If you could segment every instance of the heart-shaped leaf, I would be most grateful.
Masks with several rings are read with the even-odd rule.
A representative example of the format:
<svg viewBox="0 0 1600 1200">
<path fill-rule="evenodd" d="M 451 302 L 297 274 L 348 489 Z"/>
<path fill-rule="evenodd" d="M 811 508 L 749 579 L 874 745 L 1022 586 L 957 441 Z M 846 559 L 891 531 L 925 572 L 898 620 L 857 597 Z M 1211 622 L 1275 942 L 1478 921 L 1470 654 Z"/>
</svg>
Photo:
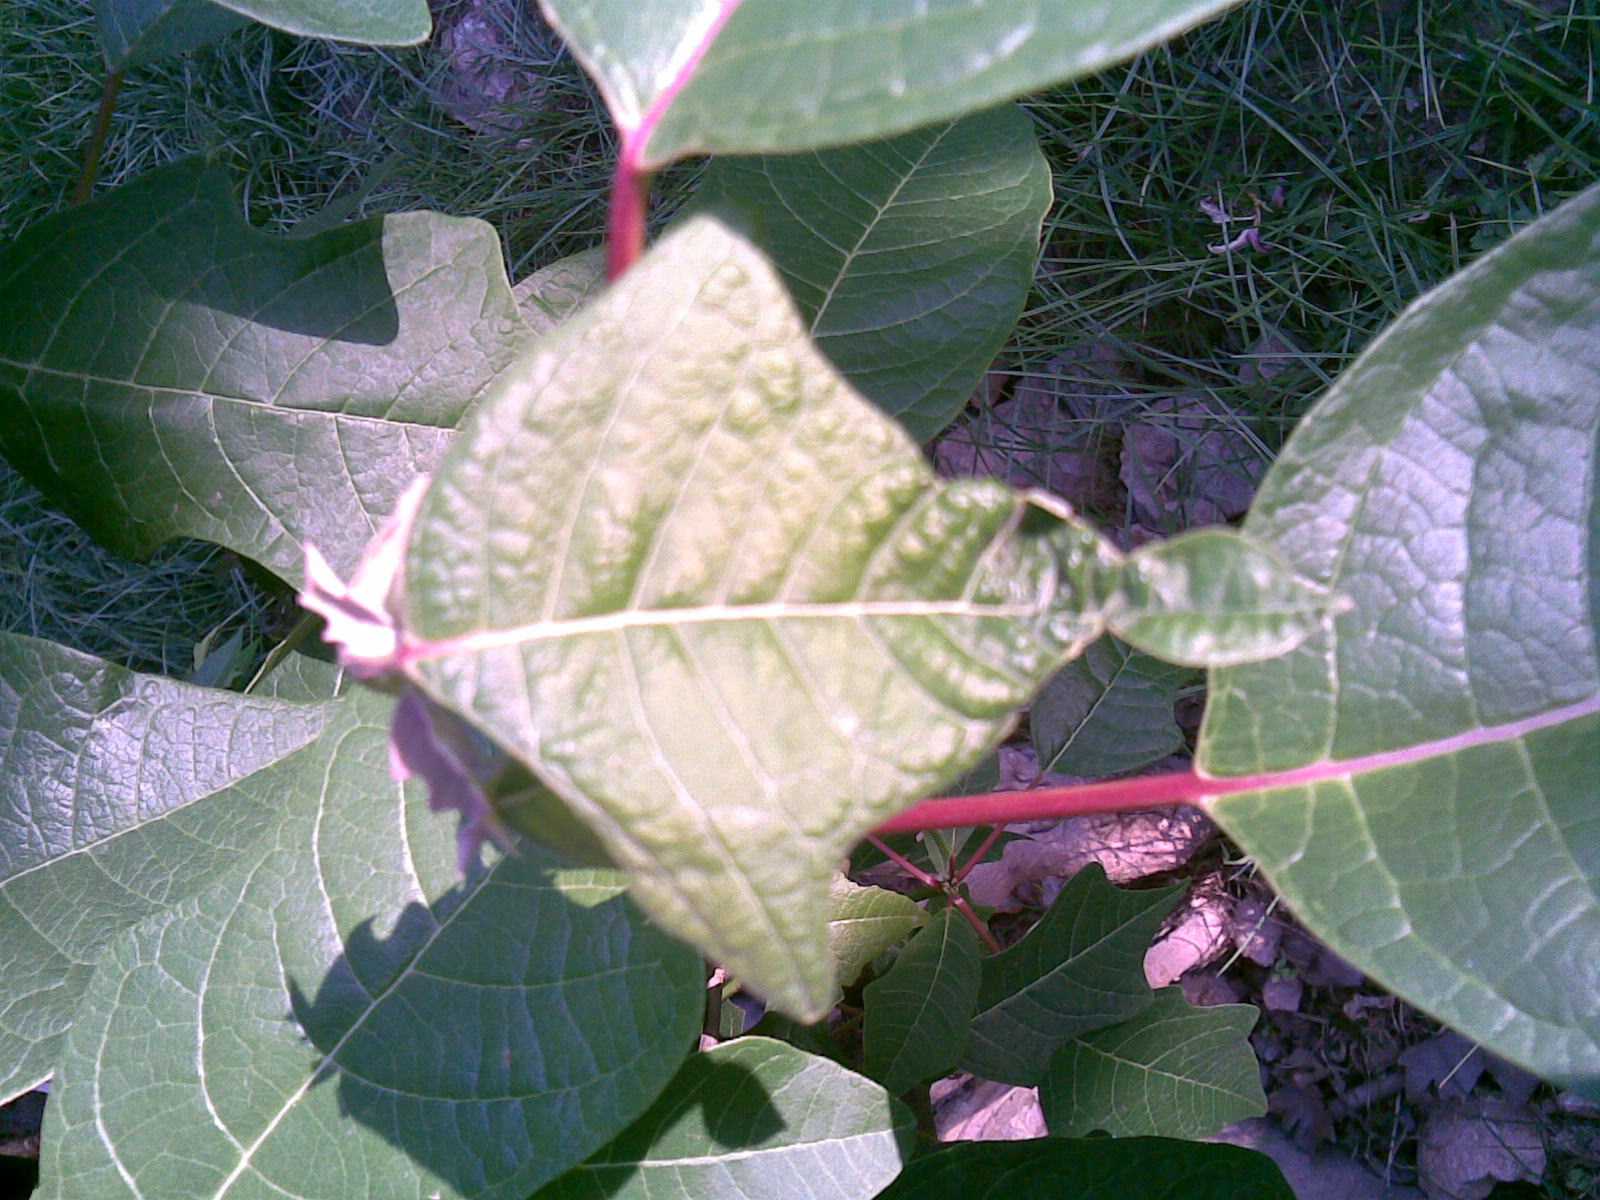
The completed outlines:
<svg viewBox="0 0 1600 1200">
<path fill-rule="evenodd" d="M 1151 1003 L 1153 994 L 1144 977 L 1143 958 L 1166 915 L 1178 902 L 1180 887 L 1134 891 L 1112 887 L 1097 863 L 1078 872 L 1068 882 L 1048 912 L 1023 939 L 1000 954 L 984 959 L 977 1010 L 961 1063 L 962 1068 L 987 1079 L 1026 1086 L 1039 1083 L 1054 1052 L 1074 1036 L 1130 1019 Z"/>
<path fill-rule="evenodd" d="M 850 389 L 812 344 L 775 271 L 747 241 L 707 216 L 682 224 L 621 280 L 510 368 L 447 455 L 417 516 L 397 609 L 397 667 L 532 768 L 596 833 L 649 912 L 794 1018 L 815 1021 L 831 1006 L 836 987 L 825 938 L 828 880 L 858 836 L 970 765 L 1006 732 L 1016 707 L 1112 618 L 1138 621 L 1145 596 L 1163 613 L 1182 602 L 1176 571 L 1156 590 L 1141 567 L 1136 598 L 1121 591 L 1123 562 L 1115 549 L 1050 501 L 983 480 L 938 481 L 906 433 Z M 1255 628 L 1219 613 L 1223 653 L 1230 632 Z"/>
<path fill-rule="evenodd" d="M 276 821 L 279 793 L 294 780 L 320 776 L 322 760 L 315 748 L 329 714 L 328 706 L 249 698 L 135 673 L 46 642 L 0 634 L 0 722 L 5 748 L 0 795 L 0 967 L 7 985 L 0 1001 L 0 1102 L 27 1090 L 48 1076 L 94 965 L 109 942 L 142 919 L 205 889 Z"/>
<path fill-rule="evenodd" d="M 967 1039 L 968 1026 L 976 1008 L 981 972 L 979 947 L 973 927 L 953 908 L 946 908 L 905 948 L 887 974 L 867 986 L 864 992 L 864 1069 L 895 1095 L 956 1068 Z"/>
<path fill-rule="evenodd" d="M 601 1152 L 540 1193 L 537 1200 L 582 1200 L 601 1195 L 613 1200 L 702 1200 L 713 1196 L 741 1200 L 853 1200 L 874 1196 L 897 1175 L 915 1137 L 913 1114 L 877 1085 L 829 1060 L 764 1037 L 743 1037 L 690 1057 L 650 1111 Z"/>
<path fill-rule="evenodd" d="M 927 914 L 914 900 L 887 889 L 857 885 L 841 874 L 835 874 L 829 889 L 828 946 L 835 965 L 837 982 L 842 986 L 851 986 L 872 961 L 927 923 Z"/>
<path fill-rule="evenodd" d="M 1018 1197 L 1060 1197 L 1072 1200 L 1294 1200 L 1294 1194 L 1272 1160 L 1261 1154 L 1233 1146 L 1144 1137 L 1084 1140 L 1049 1138 L 1009 1142 L 963 1142 L 915 1159 L 878 1200 L 1014 1200 Z"/>
<path fill-rule="evenodd" d="M 702 188 L 707 201 L 748 212 L 754 240 L 781 271 L 817 345 L 861 393 L 903 422 L 915 439 L 928 440 L 965 406 L 1020 314 L 1032 282 L 1042 219 L 1051 199 L 1050 174 L 1027 117 L 1012 104 L 917 130 L 886 141 L 803 155 L 716 159 Z"/>
<path fill-rule="evenodd" d="M 652 929 L 627 904 L 616 872 L 559 871 L 540 852 L 525 850 L 461 881 L 450 828 L 430 813 L 419 792 L 388 780 L 387 747 L 391 699 L 358 688 L 336 705 L 323 741 L 333 747 L 314 786 L 285 787 L 277 799 L 281 822 L 256 853 L 198 897 L 152 918 L 112 943 L 90 983 L 61 1060 L 44 1131 L 43 1197 L 292 1197 L 321 1200 L 434 1196 L 520 1199 L 592 1153 L 646 1109 L 692 1046 L 704 1000 L 699 959 Z"/>
<path fill-rule="evenodd" d="M 1184 740 L 1174 716 L 1174 705 L 1187 672 L 1135 650 L 1113 637 L 1099 639 L 1053 678 L 1030 709 L 1029 728 L 1041 772 L 1095 778 L 1125 773 L 1159 760 L 1183 748 Z"/>
<path fill-rule="evenodd" d="M 92 204 L 41 221 L 0 253 L 0 290 L 8 297 L 7 320 L 0 324 L 0 454 L 111 549 L 136 558 L 174 536 L 216 541 L 298 582 L 306 541 L 313 541 L 336 567 L 347 570 L 412 478 L 435 465 L 456 424 L 530 333 L 516 310 L 493 229 L 482 222 L 418 213 L 362 220 L 305 239 L 272 236 L 248 227 L 221 169 L 194 160 L 152 173 Z"/>
<path fill-rule="evenodd" d="M 1258 1063 L 1248 1037 L 1259 1015 L 1252 1005 L 1189 1006 L 1178 987 L 1160 988 L 1149 1006 L 1128 1021 L 1074 1038 L 1056 1052 L 1040 1085 L 1040 1099 L 1048 1127 L 1055 1136 L 1080 1137 L 1099 1130 L 1117 1137 L 1148 1135 L 1203 1140 L 1228 1125 L 1267 1112 Z"/>
<path fill-rule="evenodd" d="M 1267 770 L 1288 774 L 1211 803 L 1212 814 L 1259 863 L 1299 916 L 1342 957 L 1483 1045 L 1546 1078 L 1600 1094 L 1600 593 L 1600 187 L 1590 188 L 1414 304 L 1342 377 L 1292 438 L 1265 481 L 1246 526 L 1304 573 L 1354 601 L 1299 649 L 1278 661 L 1216 673 L 1198 761 L 1240 791 Z"/>
<path fill-rule="evenodd" d="M 1108 67 L 1227 9 L 1234 0 L 1075 0 L 1071 3 L 996 4 L 970 0 L 931 5 L 924 0 L 888 0 L 823 8 L 777 0 L 544 0 L 543 10 L 599 86 L 617 124 L 643 167 L 652 168 L 689 154 L 791 152 L 871 140 L 944 120 Z"/>
</svg>

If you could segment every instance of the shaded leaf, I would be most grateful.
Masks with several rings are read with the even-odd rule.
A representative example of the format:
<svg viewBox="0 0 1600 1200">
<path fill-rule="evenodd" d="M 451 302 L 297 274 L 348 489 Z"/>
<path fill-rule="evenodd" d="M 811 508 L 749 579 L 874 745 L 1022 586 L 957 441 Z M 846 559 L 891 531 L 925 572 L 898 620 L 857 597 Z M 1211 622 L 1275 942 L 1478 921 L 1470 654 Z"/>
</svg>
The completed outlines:
<svg viewBox="0 0 1600 1200">
<path fill-rule="evenodd" d="M 412 478 L 435 465 L 458 421 L 529 334 L 516 311 L 493 230 L 481 222 L 414 212 L 343 225 L 308 238 L 275 237 L 246 226 L 224 172 L 199 160 L 158 170 L 90 204 L 40 221 L 0 253 L 0 288 L 8 297 L 7 321 L 0 325 L 0 452 L 49 497 L 115 551 L 137 558 L 172 537 L 193 536 L 221 543 L 298 583 L 306 541 L 314 541 L 339 571 L 347 571 Z"/>
<path fill-rule="evenodd" d="M 528 764 L 598 836 L 649 912 L 787 1015 L 814 1021 L 831 1006 L 836 987 L 825 937 L 828 880 L 855 839 L 960 773 L 1004 736 L 1015 711 L 1056 668 L 1102 630 L 1107 610 L 1131 620 L 1138 600 L 1120 594 L 1123 560 L 1111 546 L 1042 495 L 1020 495 L 993 481 L 938 481 L 904 431 L 852 391 L 813 347 L 776 274 L 749 243 L 703 216 L 678 226 L 615 285 L 511 366 L 447 455 L 422 506 L 406 562 L 396 668 Z"/>
<path fill-rule="evenodd" d="M 329 714 L 328 706 L 243 697 L 129 671 L 50 643 L 5 633 L 0 636 L 0 739 L 6 750 L 0 777 L 0 973 L 7 983 L 0 1004 L 0 1102 L 20 1094 L 48 1077 L 92 969 L 107 944 L 138 921 L 205 889 L 275 822 L 278 794 L 296 780 L 320 775 L 319 737 Z"/>
<path fill-rule="evenodd" d="M 961 1063 L 963 1069 L 988 1079 L 1023 1085 L 1039 1083 L 1055 1050 L 1075 1036 L 1130 1019 L 1151 1003 L 1153 994 L 1144 977 L 1143 959 L 1164 917 L 1176 904 L 1182 888 L 1130 891 L 1110 886 L 1101 867 L 1091 864 L 1069 880 L 1053 906 L 1019 943 L 983 960 L 978 1005 Z"/>
<path fill-rule="evenodd" d="M 695 153 L 791 152 L 875 139 L 950 118 L 1098 70 L 1162 42 L 1229 7 L 1227 0 L 1075 0 L 1070 4 L 991 4 L 970 0 L 931 6 L 920 0 L 893 0 L 819 8 L 780 0 L 542 0 L 542 8 L 596 82 L 624 136 L 642 142 L 637 152 L 645 168 Z"/>
<path fill-rule="evenodd" d="M 565 257 L 530 274 L 516 284 L 513 290 L 523 320 L 537 336 L 548 333 L 574 313 L 605 286 L 605 248 L 599 247 Z"/>
<path fill-rule="evenodd" d="M 840 874 L 834 876 L 829 888 L 828 948 L 835 965 L 837 982 L 842 986 L 852 985 L 871 962 L 927 923 L 927 914 L 916 902 L 901 894 L 878 887 L 862 887 Z"/>
<path fill-rule="evenodd" d="M 743 1037 L 690 1057 L 650 1111 L 597 1155 L 540 1193 L 537 1200 L 562 1200 L 603 1196 L 619 1200 L 699 1200 L 713 1196 L 730 1200 L 784 1200 L 801 1195 L 818 1200 L 854 1200 L 875 1195 L 897 1175 L 915 1134 L 912 1114 L 877 1085 L 829 1060 L 764 1037 Z"/>
<path fill-rule="evenodd" d="M 887 974 L 867 986 L 864 992 L 864 1023 L 865 1071 L 895 1095 L 953 1069 L 959 1060 L 976 1005 L 981 971 L 979 948 L 975 932 L 956 910 L 947 907 L 905 948 Z"/>
<path fill-rule="evenodd" d="M 184 53 L 211 43 L 248 23 L 246 17 L 210 0 L 95 0 L 96 26 L 106 67 L 111 71 L 121 71 L 166 57 Z"/>
<path fill-rule="evenodd" d="M 1042 772 L 1094 778 L 1121 774 L 1155 762 L 1183 748 L 1184 740 L 1174 715 L 1174 705 L 1187 673 L 1135 650 L 1110 636 L 1094 643 L 1055 675 L 1030 708 L 1030 733 Z"/>
<path fill-rule="evenodd" d="M 1211 813 L 1259 864 L 1307 927 L 1358 968 L 1496 1053 L 1554 1081 L 1600 1094 L 1600 594 L 1600 190 L 1590 188 L 1414 304 L 1343 376 L 1298 430 L 1265 480 L 1246 527 L 1304 574 L 1354 601 L 1285 659 L 1215 674 L 1199 754 L 1203 773 L 1252 779 L 1267 771 L 1293 772 L 1279 787 L 1214 799 Z"/>
<path fill-rule="evenodd" d="M 1073 1200 L 1293 1200 L 1294 1195 L 1271 1158 L 1236 1147 L 1157 1138 L 1089 1139 L 1044 1138 L 1013 1142 L 962 1142 L 914 1160 L 879 1200 L 1014 1200 L 1022 1196 L 1069 1197 Z"/>
<path fill-rule="evenodd" d="M 1178 986 L 1159 989 L 1150 1005 L 1128 1021 L 1074 1038 L 1055 1053 L 1039 1088 L 1046 1121 L 1054 1135 L 1077 1137 L 1101 1130 L 1117 1137 L 1148 1135 L 1201 1140 L 1238 1121 L 1265 1114 L 1267 1105 L 1249 1035 L 1259 1015 L 1251 1005 L 1221 1005 L 1191 1009 Z"/>
<path fill-rule="evenodd" d="M 389 699 L 360 689 L 338 703 L 323 740 L 330 747 L 315 785 L 285 788 L 276 801 L 282 822 L 256 853 L 202 894 L 122 935 L 102 959 L 69 1035 L 47 1115 L 42 1197 L 154 1196 L 372 1198 L 426 1195 L 518 1199 L 588 1156 L 645 1110 L 692 1046 L 704 1003 L 700 961 L 644 923 L 626 902 L 616 873 L 553 870 L 549 859 L 529 849 L 461 881 L 450 827 L 429 813 L 419 792 L 386 780 Z"/>
<path fill-rule="evenodd" d="M 702 191 L 711 204 L 734 206 L 750 218 L 753 239 L 779 269 L 816 343 L 857 390 L 901 421 L 919 442 L 934 436 L 960 411 L 1015 324 L 1032 283 L 1042 219 L 1051 199 L 1050 174 L 1026 114 L 1008 105 L 870 144 L 801 155 L 716 159 L 708 171 Z"/>
</svg>

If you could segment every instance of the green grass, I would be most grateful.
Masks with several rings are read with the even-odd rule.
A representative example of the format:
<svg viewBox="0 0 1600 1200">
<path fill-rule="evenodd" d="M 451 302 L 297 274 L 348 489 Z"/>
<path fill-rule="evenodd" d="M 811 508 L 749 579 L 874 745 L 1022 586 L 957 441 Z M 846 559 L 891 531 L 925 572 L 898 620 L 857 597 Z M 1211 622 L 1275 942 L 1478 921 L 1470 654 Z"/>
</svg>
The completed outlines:
<svg viewBox="0 0 1600 1200">
<path fill-rule="evenodd" d="M 1265 462 L 1318 393 L 1409 300 L 1600 174 L 1595 78 L 1600 2 L 1256 0 L 1174 44 L 1096 78 L 1029 101 L 1056 183 L 1036 290 L 999 367 L 1008 381 L 1047 375 L 1060 396 L 1099 396 L 1077 419 L 1032 429 L 977 407 L 966 418 L 972 440 L 1052 451 L 1074 442 L 1105 458 L 1111 478 L 1130 421 L 1166 426 L 1186 449 L 1205 431 L 1162 411 L 1175 393 L 1199 397 L 1243 466 Z M 132 70 L 123 87 L 101 166 L 101 191 L 159 164 L 199 152 L 217 156 L 237 178 L 250 218 L 268 229 L 423 206 L 486 219 L 501 233 L 513 278 L 600 240 L 613 140 L 583 76 L 522 4 L 506 4 L 495 33 L 508 59 L 538 80 L 494 128 L 472 130 L 440 108 L 452 82 L 441 41 L 405 51 L 350 48 L 248 28 L 194 55 Z M 0 491 L 0 554 L 8 589 L 0 624 L 43 632 L 131 663 L 180 667 L 217 622 L 245 623 L 258 641 L 274 632 L 278 600 L 235 582 L 215 550 L 182 545 L 143 569 L 100 554 L 12 479 Z M 0 5 L 0 238 L 60 207 L 71 192 L 100 95 L 103 69 L 85 0 L 31 0 Z M 1267 253 L 1210 251 L 1244 227 L 1215 225 L 1202 200 L 1249 223 L 1259 202 Z M 1082 505 L 1115 529 L 1132 520 L 1131 502 L 1114 488 Z M 658 187 L 668 213 L 693 186 L 693 166 L 672 172 Z M 1094 344 L 1122 362 L 1114 379 L 1074 364 Z M 1243 372 L 1270 334 L 1280 349 L 1251 380 Z M 436 28 L 447 31 L 464 11 L 459 0 L 435 4 Z"/>
</svg>

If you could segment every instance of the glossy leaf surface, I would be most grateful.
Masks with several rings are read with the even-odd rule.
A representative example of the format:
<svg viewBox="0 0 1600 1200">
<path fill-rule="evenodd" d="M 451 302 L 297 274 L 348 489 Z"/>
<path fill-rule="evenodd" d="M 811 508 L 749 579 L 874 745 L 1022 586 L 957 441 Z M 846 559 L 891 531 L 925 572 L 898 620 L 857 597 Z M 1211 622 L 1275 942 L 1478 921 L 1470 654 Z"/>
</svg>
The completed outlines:
<svg viewBox="0 0 1600 1200">
<path fill-rule="evenodd" d="M 1295 434 L 1265 481 L 1246 526 L 1308 576 L 1346 595 L 1354 604 L 1284 660 L 1215 675 L 1199 763 L 1213 777 L 1292 771 L 1281 787 L 1215 799 L 1210 809 L 1317 934 L 1362 970 L 1492 1050 L 1550 1079 L 1600 1092 L 1600 587 L 1600 189 L 1589 189 L 1416 303 L 1343 376 Z"/>
<path fill-rule="evenodd" d="M 991 480 L 938 481 L 904 431 L 852 391 L 813 346 L 778 277 L 751 244 L 704 216 L 678 227 L 626 276 L 511 367 L 450 451 L 421 507 L 406 562 L 397 662 L 440 703 L 460 713 L 533 768 L 597 834 L 650 913 L 791 1017 L 814 1021 L 831 1006 L 835 985 L 825 937 L 828 880 L 860 834 L 965 769 L 1005 733 L 1014 712 L 1056 668 L 1102 630 L 1106 612 L 1132 617 L 1117 551 L 1044 497 L 1020 495 Z"/>
<path fill-rule="evenodd" d="M 864 989 L 865 1071 L 897 1096 L 913 1086 L 953 1070 L 960 1059 L 976 1004 L 981 974 L 980 951 L 975 931 L 957 911 L 947 907 L 905 948 L 888 972 Z"/>
<path fill-rule="evenodd" d="M 1046 1138 L 1011 1142 L 964 1142 L 916 1159 L 878 1200 L 1014 1200 L 1018 1197 L 1061 1197 L 1073 1200 L 1293 1200 L 1294 1195 L 1276 1165 L 1264 1155 L 1236 1147 L 1157 1138 L 1087 1139 Z"/>
<path fill-rule="evenodd" d="M 961 0 L 931 5 L 922 0 L 896 0 L 811 6 L 774 0 L 544 0 L 543 9 L 598 85 L 623 135 L 639 141 L 642 166 L 655 167 L 688 154 L 790 152 L 871 140 L 954 117 L 1109 66 L 1227 9 L 1229 0 L 1075 0 L 1070 5 L 1029 0 L 1000 4 Z"/>
<path fill-rule="evenodd" d="M 1095 642 L 1054 677 L 1030 708 L 1029 729 L 1041 771 L 1079 777 L 1098 778 L 1124 773 L 1157 761 L 1183 748 L 1184 740 L 1174 715 L 1174 705 L 1187 672 L 1144 654 L 1108 636 Z"/>
<path fill-rule="evenodd" d="M 601 1196 L 617 1200 L 784 1200 L 800 1195 L 817 1200 L 851 1200 L 874 1196 L 897 1175 L 915 1134 L 912 1114 L 876 1084 L 829 1060 L 764 1037 L 743 1037 L 690 1057 L 650 1111 L 593 1158 L 539 1194 L 538 1200 L 581 1200 Z"/>
<path fill-rule="evenodd" d="M 130 671 L 50 643 L 0 634 L 0 742 L 5 748 L 0 780 L 0 972 L 7 982 L 0 1004 L 0 1099 L 8 1099 L 47 1078 L 97 958 L 109 942 L 138 921 L 203 889 L 231 865 L 274 822 L 279 793 L 292 780 L 320 771 L 315 747 L 329 711 L 324 705 L 290 704 L 220 692 Z"/>
<path fill-rule="evenodd" d="M 1143 957 L 1167 912 L 1177 903 L 1180 888 L 1133 891 L 1110 886 L 1100 866 L 1091 864 L 1070 879 L 1048 912 L 1020 942 L 982 961 L 982 983 L 961 1067 L 983 1078 L 1026 1086 L 1042 1079 L 1052 1054 L 1072 1037 L 1132 1018 L 1152 1002 L 1153 993 L 1145 980 Z"/>
<path fill-rule="evenodd" d="M 882 888 L 857 885 L 841 874 L 834 877 L 829 888 L 828 947 L 836 969 L 836 978 L 841 986 L 851 986 L 872 961 L 927 923 L 927 914 L 915 901 L 898 893 Z"/>
<path fill-rule="evenodd" d="M 324 739 L 334 747 L 315 785 L 283 790 L 282 822 L 256 854 L 201 895 L 146 922 L 114 942 L 96 970 L 61 1060 L 44 1133 L 43 1196 L 284 1197 L 351 1200 L 417 1196 L 521 1198 L 590 1154 L 647 1108 L 692 1046 L 704 997 L 697 957 L 650 928 L 629 905 L 613 872 L 558 871 L 536 850 L 508 857 L 461 880 L 450 825 L 429 812 L 419 793 L 388 781 L 387 729 L 392 700 L 359 689 L 338 704 Z"/>
<path fill-rule="evenodd" d="M 733 207 L 749 221 L 753 239 L 778 267 L 818 346 L 857 390 L 901 421 L 919 442 L 939 433 L 965 405 L 1019 316 L 1032 282 L 1041 222 L 1051 197 L 1049 171 L 1028 118 L 1016 106 L 1008 105 L 878 142 L 808 154 L 716 159 L 701 190 L 709 203 Z"/>
<path fill-rule="evenodd" d="M 1266 1113 L 1259 1066 L 1248 1038 L 1259 1012 L 1251 1005 L 1190 1006 L 1177 986 L 1159 989 L 1149 1007 L 1123 1023 L 1076 1037 L 1056 1052 L 1040 1085 L 1040 1101 L 1052 1135 L 1077 1138 L 1099 1130 L 1117 1137 L 1151 1135 L 1201 1140 L 1236 1122 Z"/>
<path fill-rule="evenodd" d="M 137 558 L 172 537 L 193 536 L 221 543 L 292 581 L 300 580 L 304 542 L 313 541 L 337 568 L 348 568 L 411 479 L 434 466 L 460 419 L 528 335 L 506 281 L 497 236 L 484 223 L 417 212 L 362 221 L 302 239 L 272 236 L 248 227 L 221 169 L 194 160 L 157 171 L 88 205 L 42 220 L 0 252 L 0 291 L 7 296 L 7 320 L 0 324 L 0 452 L 48 496 L 115 551 Z"/>
</svg>

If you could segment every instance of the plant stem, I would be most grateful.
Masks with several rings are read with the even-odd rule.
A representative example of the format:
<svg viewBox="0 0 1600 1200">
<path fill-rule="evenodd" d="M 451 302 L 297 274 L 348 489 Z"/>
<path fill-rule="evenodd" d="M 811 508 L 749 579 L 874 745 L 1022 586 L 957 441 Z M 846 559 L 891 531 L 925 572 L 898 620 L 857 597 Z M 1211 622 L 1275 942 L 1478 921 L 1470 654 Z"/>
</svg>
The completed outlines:
<svg viewBox="0 0 1600 1200">
<path fill-rule="evenodd" d="M 646 216 L 650 177 L 637 163 L 638 154 L 632 145 L 634 138 L 626 137 L 623 143 L 613 180 L 607 228 L 607 279 L 614 282 L 641 256 L 645 244 Z"/>
<path fill-rule="evenodd" d="M 86 146 L 82 168 L 71 201 L 72 206 L 82 205 L 89 200 L 97 177 L 100 159 L 108 137 L 111 120 L 123 79 L 123 71 L 117 70 L 108 73 L 104 81 L 101 100 L 89 142 Z"/>
<path fill-rule="evenodd" d="M 1203 797 L 1232 790 L 1235 782 L 1203 779 L 1192 771 L 1078 785 L 925 800 L 891 818 L 874 831 L 881 835 L 975 825 L 1003 825 L 1016 822 L 1199 803 Z"/>
<path fill-rule="evenodd" d="M 925 886 L 937 890 L 941 889 L 940 881 L 894 850 L 876 836 L 869 834 L 865 839 L 908 874 Z"/>
<path fill-rule="evenodd" d="M 959 867 L 953 876 L 952 882 L 958 884 L 966 879 L 975 866 L 982 862 L 1003 833 L 1003 827 L 995 826 L 964 866 Z"/>
<path fill-rule="evenodd" d="M 968 922 L 993 954 L 999 954 L 1003 948 L 988 926 L 972 908 L 966 899 L 958 894 L 950 893 L 950 903 Z"/>
</svg>

